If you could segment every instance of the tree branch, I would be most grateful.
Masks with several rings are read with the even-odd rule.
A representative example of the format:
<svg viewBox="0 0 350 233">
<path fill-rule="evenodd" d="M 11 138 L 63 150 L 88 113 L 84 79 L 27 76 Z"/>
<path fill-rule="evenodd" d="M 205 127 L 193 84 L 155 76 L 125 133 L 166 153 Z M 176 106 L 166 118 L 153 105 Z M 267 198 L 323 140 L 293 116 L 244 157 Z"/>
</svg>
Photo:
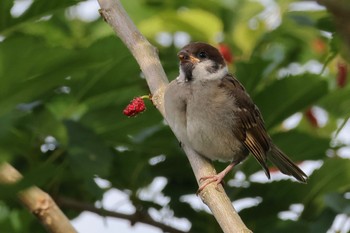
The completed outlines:
<svg viewBox="0 0 350 233">
<path fill-rule="evenodd" d="M 182 231 L 164 224 L 156 221 L 152 219 L 152 218 L 147 212 L 143 212 L 137 211 L 133 214 L 128 214 L 120 213 L 113 211 L 106 210 L 102 208 L 98 208 L 93 205 L 89 203 L 85 203 L 72 199 L 65 197 L 57 197 L 55 199 L 59 206 L 80 211 L 87 211 L 98 214 L 98 215 L 106 217 L 111 217 L 128 220 L 130 221 L 132 225 L 139 222 L 151 225 L 163 230 L 164 232 L 175 233 L 187 233 L 186 231 Z"/>
<path fill-rule="evenodd" d="M 159 60 L 156 50 L 140 33 L 123 8 L 119 0 L 98 0 L 101 8 L 100 13 L 105 20 L 113 29 L 117 35 L 129 49 L 139 64 L 149 86 L 150 90 L 153 95 L 153 102 L 165 118 L 163 100 L 164 90 L 168 82 L 167 78 Z M 226 233 L 251 232 L 245 225 L 233 207 L 222 186 L 217 191 L 215 184 L 210 184 L 199 194 L 202 200 L 211 210 L 222 229 Z M 183 148 L 189 160 L 198 183 L 201 177 L 216 174 L 215 170 L 211 163 L 206 159 L 199 155 L 191 148 L 184 144 Z"/>
<path fill-rule="evenodd" d="M 29 188 L 18 193 L 18 197 L 28 210 L 35 215 L 48 231 L 54 233 L 75 233 L 77 232 L 73 227 L 70 222 L 67 218 L 48 194 L 37 187 L 34 186 Z M 9 163 L 4 163 L 0 165 L 0 183 L 5 184 L 13 184 L 17 182 L 22 179 L 22 175 L 13 167 Z"/>
</svg>

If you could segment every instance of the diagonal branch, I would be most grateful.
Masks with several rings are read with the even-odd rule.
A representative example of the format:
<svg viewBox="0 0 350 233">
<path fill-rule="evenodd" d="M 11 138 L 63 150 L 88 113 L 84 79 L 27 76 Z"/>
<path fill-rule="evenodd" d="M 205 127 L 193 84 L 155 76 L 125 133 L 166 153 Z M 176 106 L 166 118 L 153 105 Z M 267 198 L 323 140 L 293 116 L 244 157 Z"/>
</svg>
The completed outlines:
<svg viewBox="0 0 350 233">
<path fill-rule="evenodd" d="M 72 199 L 65 197 L 57 197 L 55 199 L 59 206 L 64 207 L 82 212 L 83 211 L 87 211 L 98 214 L 98 215 L 106 217 L 110 217 L 128 220 L 133 224 L 139 222 L 151 225 L 163 230 L 164 232 L 175 233 L 186 233 L 186 231 L 182 231 L 167 225 L 154 220 L 147 212 L 143 212 L 137 211 L 133 214 L 126 214 L 95 207 L 94 205 L 89 203 L 85 203 Z"/>
<path fill-rule="evenodd" d="M 23 204 L 27 207 L 27 209 L 35 215 L 49 232 L 56 233 L 75 233 L 77 232 L 73 227 L 70 222 L 67 218 L 48 194 L 37 187 L 33 186 L 29 188 L 18 193 L 18 197 Z M 17 182 L 22 179 L 22 175 L 13 167 L 7 163 L 0 164 L 0 184 L 12 184 Z"/>
<path fill-rule="evenodd" d="M 153 97 L 152 99 L 155 105 L 164 117 L 164 111 L 163 100 L 164 90 L 168 82 L 167 78 L 159 60 L 157 51 L 138 30 L 125 11 L 119 0 L 98 0 L 101 7 L 100 14 L 112 28 L 118 36 L 128 48 L 137 61 L 145 77 Z M 201 199 L 211 210 L 222 229 L 226 233 L 251 232 L 245 225 L 233 207 L 223 188 L 216 189 L 214 184 L 209 184 L 200 194 Z M 192 148 L 184 145 L 183 148 L 189 160 L 198 183 L 200 178 L 206 176 L 215 174 L 216 172 L 214 168 L 210 162 L 196 153 Z"/>
</svg>

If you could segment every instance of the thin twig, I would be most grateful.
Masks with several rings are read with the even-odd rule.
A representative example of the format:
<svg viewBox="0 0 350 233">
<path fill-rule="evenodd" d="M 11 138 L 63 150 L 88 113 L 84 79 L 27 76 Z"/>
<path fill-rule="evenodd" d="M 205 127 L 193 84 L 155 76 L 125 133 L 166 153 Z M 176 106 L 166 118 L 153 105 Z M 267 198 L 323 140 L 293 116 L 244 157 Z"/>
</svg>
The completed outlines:
<svg viewBox="0 0 350 233">
<path fill-rule="evenodd" d="M 164 117 L 164 111 L 163 100 L 164 90 L 168 82 L 167 78 L 159 60 L 157 51 L 138 30 L 125 11 L 119 0 L 98 0 L 101 7 L 100 13 L 106 22 L 110 25 L 117 35 L 129 49 L 135 58 L 145 76 L 151 92 L 153 96 L 152 98 L 153 102 Z M 217 191 L 215 184 L 209 184 L 200 194 L 201 199 L 210 209 L 224 232 L 225 233 L 251 232 L 245 225 L 233 207 L 222 186 Z M 209 161 L 199 155 L 190 147 L 183 145 L 183 148 L 189 160 L 198 183 L 200 178 L 206 176 L 216 174 L 215 169 Z"/>
<path fill-rule="evenodd" d="M 93 204 L 88 203 L 84 203 L 70 198 L 64 197 L 57 197 L 55 199 L 59 206 L 80 211 L 88 211 L 99 215 L 105 217 L 110 217 L 128 220 L 133 224 L 138 222 L 148 224 L 156 227 L 163 230 L 164 232 L 175 233 L 187 233 L 186 231 L 182 231 L 162 223 L 156 221 L 146 212 L 142 212 L 138 211 L 133 214 L 126 214 L 95 207 Z"/>
</svg>

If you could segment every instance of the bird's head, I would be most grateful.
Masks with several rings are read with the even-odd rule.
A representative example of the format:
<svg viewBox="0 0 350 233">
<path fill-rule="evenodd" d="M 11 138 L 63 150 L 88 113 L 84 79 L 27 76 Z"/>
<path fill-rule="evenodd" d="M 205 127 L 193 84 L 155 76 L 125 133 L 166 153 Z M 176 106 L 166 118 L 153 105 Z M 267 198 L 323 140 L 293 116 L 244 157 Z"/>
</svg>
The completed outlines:
<svg viewBox="0 0 350 233">
<path fill-rule="evenodd" d="M 182 50 L 178 53 L 178 57 L 180 61 L 180 74 L 179 78 L 183 78 L 187 82 L 197 80 L 204 80 L 217 79 L 223 77 L 227 72 L 227 67 L 225 63 L 224 59 L 219 51 L 214 47 L 208 44 L 200 42 L 193 42 L 180 49 Z"/>
</svg>

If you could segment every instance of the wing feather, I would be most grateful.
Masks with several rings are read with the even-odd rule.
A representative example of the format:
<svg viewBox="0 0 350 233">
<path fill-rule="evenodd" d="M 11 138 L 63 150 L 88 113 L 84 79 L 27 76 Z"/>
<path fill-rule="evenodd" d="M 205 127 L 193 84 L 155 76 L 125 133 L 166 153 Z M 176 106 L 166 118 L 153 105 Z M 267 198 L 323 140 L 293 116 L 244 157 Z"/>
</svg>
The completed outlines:
<svg viewBox="0 0 350 233">
<path fill-rule="evenodd" d="M 238 80 L 234 77 L 229 74 L 222 80 L 221 86 L 225 88 L 225 90 L 229 90 L 228 94 L 233 96 L 235 101 L 236 106 L 234 114 L 238 121 L 235 128 L 233 132 L 238 139 L 242 141 L 244 145 L 253 155 L 263 168 L 267 176 L 270 178 L 269 171 L 266 164 L 267 157 L 267 153 L 270 149 L 271 144 L 271 140 L 266 131 L 263 120 L 261 114 L 259 110 Z"/>
</svg>

